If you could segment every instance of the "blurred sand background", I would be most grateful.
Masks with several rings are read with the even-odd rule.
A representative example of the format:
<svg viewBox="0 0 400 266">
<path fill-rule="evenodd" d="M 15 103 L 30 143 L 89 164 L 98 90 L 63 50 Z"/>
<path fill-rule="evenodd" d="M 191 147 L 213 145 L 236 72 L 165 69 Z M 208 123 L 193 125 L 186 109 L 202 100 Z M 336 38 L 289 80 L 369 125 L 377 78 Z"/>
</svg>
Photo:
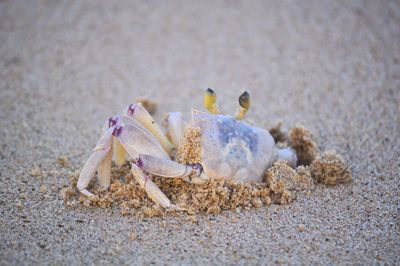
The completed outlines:
<svg viewBox="0 0 400 266">
<path fill-rule="evenodd" d="M 171 1 L 1 1 L 0 9 L 0 264 L 152 264 L 211 264 L 286 264 L 303 263 L 330 264 L 400 264 L 400 183 L 399 179 L 400 153 L 400 5 L 397 1 Z M 244 90 L 250 90 L 253 100 L 248 119 L 263 126 L 280 118 L 288 128 L 299 121 L 312 130 L 321 149 L 336 149 L 348 162 L 354 174 L 354 183 L 330 188 L 318 186 L 312 195 L 285 206 L 275 205 L 249 211 L 228 212 L 215 216 L 199 216 L 197 224 L 186 220 L 185 216 L 148 219 L 125 217 L 113 209 L 81 208 L 72 209 L 65 207 L 60 196 L 61 189 L 68 184 L 67 172 L 80 168 L 89 155 L 96 141 L 103 121 L 137 98 L 148 97 L 158 102 L 157 120 L 161 118 L 164 112 L 177 111 L 188 113 L 191 107 L 202 108 L 202 94 L 205 87 L 215 87 L 223 112 L 234 113 L 238 95 Z M 71 163 L 67 170 L 57 164 L 58 156 L 68 156 Z M 46 177 L 32 177 L 31 170 L 39 168 L 48 173 Z M 128 239 L 132 231 L 137 239 Z"/>
</svg>

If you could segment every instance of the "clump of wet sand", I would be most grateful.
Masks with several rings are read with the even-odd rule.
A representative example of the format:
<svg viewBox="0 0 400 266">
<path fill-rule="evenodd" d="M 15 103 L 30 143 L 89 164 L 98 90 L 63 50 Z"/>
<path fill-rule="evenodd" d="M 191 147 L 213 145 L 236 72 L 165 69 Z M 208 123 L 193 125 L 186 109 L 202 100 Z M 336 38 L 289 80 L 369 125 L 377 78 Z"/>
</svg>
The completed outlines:
<svg viewBox="0 0 400 266">
<path fill-rule="evenodd" d="M 309 194 L 313 189 L 316 182 L 328 185 L 349 182 L 351 178 L 351 173 L 342 158 L 334 152 L 329 151 L 318 155 L 317 146 L 312 137 L 312 133 L 303 126 L 297 126 L 286 133 L 281 130 L 281 123 L 273 132 L 275 137 L 279 137 L 279 143 L 283 146 L 289 146 L 296 150 L 299 158 L 299 165 L 294 169 L 281 161 L 275 162 L 265 173 L 265 180 L 261 183 L 237 183 L 231 180 L 221 179 L 213 179 L 202 185 L 191 184 L 179 179 L 172 179 L 153 176 L 151 178 L 173 203 L 184 209 L 190 214 L 217 214 L 225 210 L 229 210 L 257 208 L 265 205 L 276 204 L 287 204 L 293 201 L 300 195 Z M 125 164 L 122 168 L 113 165 L 111 187 L 106 191 L 100 191 L 95 181 L 90 189 L 98 196 L 92 199 L 81 195 L 76 189 L 77 173 L 70 176 L 72 186 L 63 190 L 62 194 L 64 201 L 67 206 L 75 207 L 79 206 L 108 208 L 113 207 L 119 208 L 122 215 L 135 215 L 141 217 L 153 217 L 178 214 L 178 212 L 165 210 L 156 205 L 147 195 L 143 188 L 136 182 L 131 173 L 129 164 Z M 189 126 L 185 131 L 185 140 L 177 153 L 177 161 L 184 163 L 195 163 L 200 161 L 200 141 L 201 129 Z"/>
<path fill-rule="evenodd" d="M 341 183 L 346 183 L 350 181 L 352 177 L 350 170 L 346 166 L 344 159 L 334 151 L 327 151 L 317 156 L 318 157 L 312 162 L 311 167 L 313 178 L 317 181 L 322 183 L 326 185 L 335 185 Z"/>
<path fill-rule="evenodd" d="M 309 167 L 300 166 L 294 169 L 289 166 L 284 162 L 280 161 L 277 161 L 266 171 L 265 176 L 265 181 L 271 190 L 272 197 L 274 203 L 285 204 L 289 203 L 294 200 L 298 192 L 304 192 L 311 191 L 314 187 L 314 181 L 312 180 L 310 171 Z"/>
<path fill-rule="evenodd" d="M 198 163 L 201 161 L 201 146 L 200 139 L 202 131 L 199 127 L 194 127 L 188 126 L 185 130 L 184 135 L 183 142 L 180 146 L 177 153 L 176 158 L 178 162 L 183 164 Z"/>
<path fill-rule="evenodd" d="M 292 128 L 289 132 L 289 146 L 295 150 L 298 157 L 298 163 L 301 165 L 309 165 L 314 160 L 316 156 L 318 151 L 317 146 L 314 140 L 313 140 L 311 132 L 308 129 L 301 125 L 297 125 L 296 127 Z"/>
</svg>

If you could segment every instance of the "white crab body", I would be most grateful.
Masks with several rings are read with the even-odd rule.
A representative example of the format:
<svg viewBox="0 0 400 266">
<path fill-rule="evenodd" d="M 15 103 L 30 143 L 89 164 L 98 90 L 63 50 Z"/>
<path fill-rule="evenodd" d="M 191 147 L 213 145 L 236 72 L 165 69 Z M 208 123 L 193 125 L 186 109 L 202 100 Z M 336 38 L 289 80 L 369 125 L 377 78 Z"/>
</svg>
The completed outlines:
<svg viewBox="0 0 400 266">
<path fill-rule="evenodd" d="M 276 156 L 275 143 L 273 138 L 268 131 L 253 126 L 229 116 L 225 115 L 203 113 L 193 110 L 192 114 L 194 126 L 198 127 L 202 130 L 201 137 L 201 163 L 206 174 L 212 178 L 228 178 L 239 182 L 258 181 L 262 181 L 263 175 L 265 171 L 273 162 Z"/>
</svg>

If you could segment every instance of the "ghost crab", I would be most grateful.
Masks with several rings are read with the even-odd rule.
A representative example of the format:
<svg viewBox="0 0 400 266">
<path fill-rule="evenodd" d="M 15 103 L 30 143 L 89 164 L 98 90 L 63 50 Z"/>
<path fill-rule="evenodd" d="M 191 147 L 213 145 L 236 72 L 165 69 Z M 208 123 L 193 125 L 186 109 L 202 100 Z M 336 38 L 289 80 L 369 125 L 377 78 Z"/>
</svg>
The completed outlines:
<svg viewBox="0 0 400 266">
<path fill-rule="evenodd" d="M 77 188 L 83 194 L 89 197 L 96 197 L 86 189 L 97 170 L 98 181 L 102 189 L 107 190 L 110 185 L 110 172 L 113 154 L 115 162 L 119 167 L 125 163 L 127 156 L 131 159 L 132 173 L 135 179 L 144 189 L 154 202 L 164 208 L 181 209 L 172 203 L 150 178 L 149 174 L 169 178 L 181 178 L 188 182 L 201 184 L 212 178 L 229 178 L 238 182 L 261 181 L 264 173 L 277 159 L 286 161 L 293 168 L 297 162 L 296 153 L 290 148 L 279 149 L 275 145 L 275 141 L 267 130 L 252 126 L 241 121 L 250 106 L 250 95 L 246 92 L 239 97 L 239 109 L 235 117 L 219 114 L 216 102 L 216 93 L 211 89 L 207 89 L 204 98 L 204 104 L 209 113 L 192 110 L 192 118 L 188 127 L 197 128 L 201 133 L 199 139 L 199 159 L 197 163 L 183 164 L 173 160 L 174 154 L 185 141 L 184 127 L 180 114 L 176 112 L 170 113 L 166 119 L 167 125 L 167 136 L 160 128 L 141 104 L 130 104 L 121 114 L 110 118 L 106 123 L 102 135 L 93 152 L 84 166 L 78 179 Z"/>
</svg>

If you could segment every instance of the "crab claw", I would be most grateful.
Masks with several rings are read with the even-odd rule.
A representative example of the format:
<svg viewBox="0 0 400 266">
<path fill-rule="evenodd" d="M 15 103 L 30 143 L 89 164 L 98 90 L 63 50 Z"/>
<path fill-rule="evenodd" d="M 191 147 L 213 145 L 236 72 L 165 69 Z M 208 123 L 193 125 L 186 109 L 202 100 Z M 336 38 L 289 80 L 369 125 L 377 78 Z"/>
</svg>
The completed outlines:
<svg viewBox="0 0 400 266">
<path fill-rule="evenodd" d="M 144 107 L 140 104 L 130 104 L 124 111 L 124 115 L 136 121 L 151 133 L 158 141 L 167 153 L 170 154 L 173 148 L 172 144 L 166 137 L 156 123 L 152 117 Z"/>
<path fill-rule="evenodd" d="M 176 162 L 169 159 L 165 159 L 144 154 L 139 154 L 138 159 L 136 163 L 137 166 L 146 172 L 159 176 L 170 178 L 182 178 L 192 183 L 199 184 L 206 182 L 209 178 L 204 172 L 201 164 L 200 163 L 185 165 Z"/>
<path fill-rule="evenodd" d="M 95 174 L 97 169 L 99 183 L 102 189 L 108 189 L 110 185 L 112 152 L 112 147 L 114 150 L 117 164 L 121 164 L 125 162 L 125 155 L 127 154 L 132 158 L 136 158 L 139 153 L 146 153 L 159 158 L 169 159 L 169 156 L 154 136 L 136 121 L 124 116 L 116 116 L 109 119 L 108 124 L 109 128 L 105 130 L 96 147 L 82 169 L 77 185 L 78 190 L 83 194 L 90 197 L 94 197 L 95 195 L 87 190 L 88 185 Z"/>
</svg>

